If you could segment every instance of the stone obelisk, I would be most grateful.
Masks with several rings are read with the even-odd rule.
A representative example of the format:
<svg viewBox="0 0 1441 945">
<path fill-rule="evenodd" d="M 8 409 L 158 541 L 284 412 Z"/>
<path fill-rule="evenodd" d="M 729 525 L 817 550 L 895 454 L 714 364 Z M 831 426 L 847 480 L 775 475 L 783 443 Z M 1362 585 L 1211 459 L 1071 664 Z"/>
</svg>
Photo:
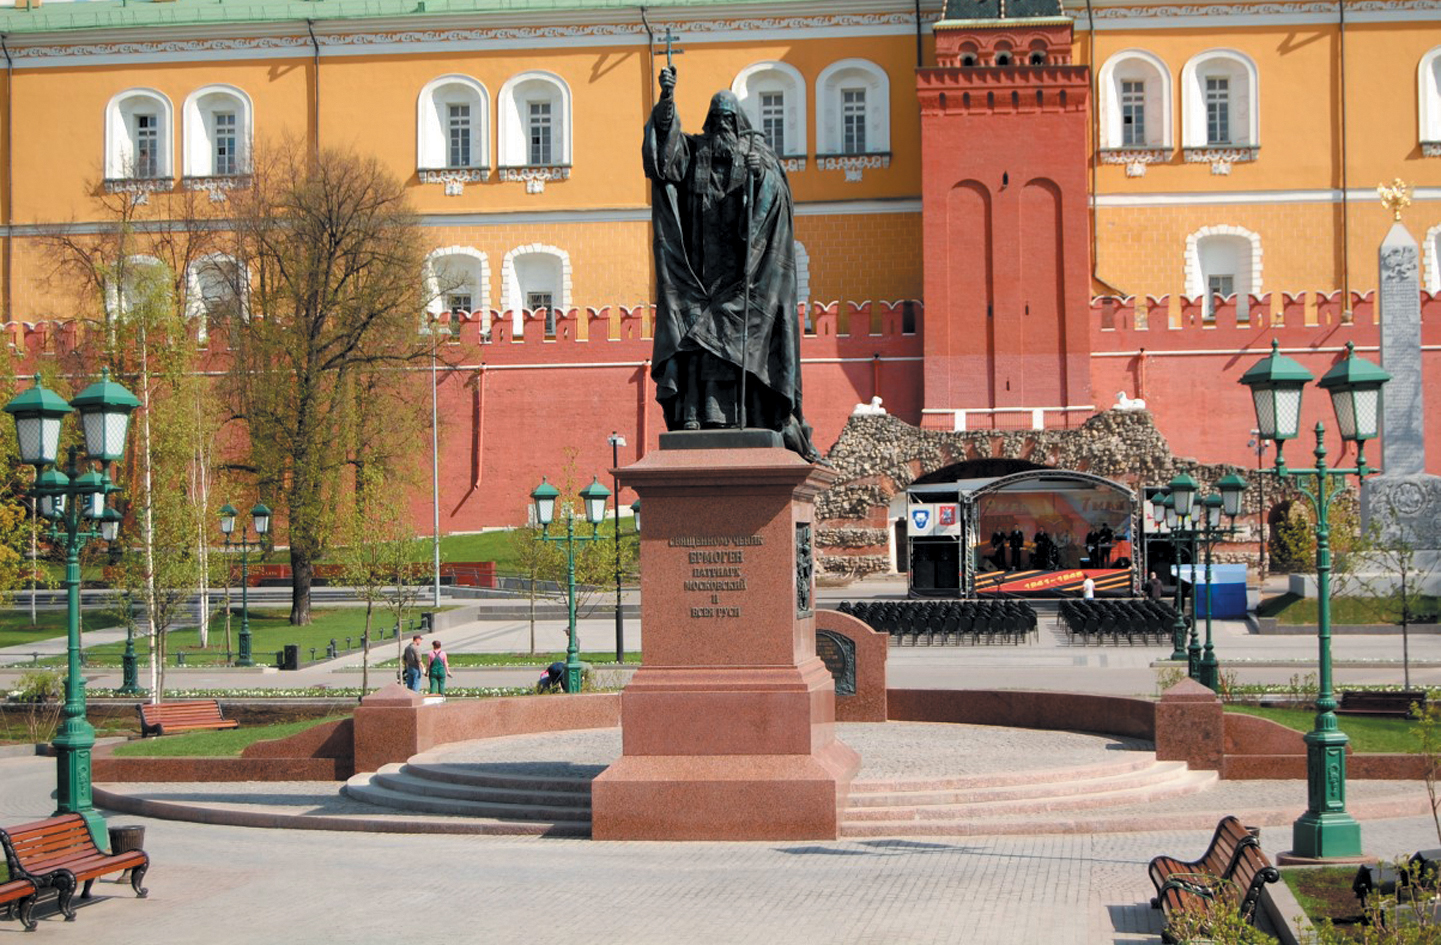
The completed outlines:
<svg viewBox="0 0 1441 945">
<path fill-rule="evenodd" d="M 1379 250 L 1379 306 L 1381 365 L 1392 375 L 1382 394 L 1382 474 L 1366 479 L 1362 492 L 1363 526 L 1376 525 L 1383 541 L 1400 539 L 1420 552 L 1436 547 L 1434 522 L 1441 511 L 1441 478 L 1425 472 L 1425 419 L 1420 314 L 1420 247 L 1400 220 L 1400 210 L 1410 202 L 1405 185 L 1399 182 L 1379 189 L 1383 200 L 1396 217 Z"/>
</svg>

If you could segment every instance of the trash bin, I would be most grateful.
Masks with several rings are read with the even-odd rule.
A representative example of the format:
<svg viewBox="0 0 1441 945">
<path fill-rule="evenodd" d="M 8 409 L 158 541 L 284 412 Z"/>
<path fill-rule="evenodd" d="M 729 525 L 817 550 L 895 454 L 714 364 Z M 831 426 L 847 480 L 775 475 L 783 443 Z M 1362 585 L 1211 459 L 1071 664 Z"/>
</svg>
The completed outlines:
<svg viewBox="0 0 1441 945">
<path fill-rule="evenodd" d="M 285 670 L 294 671 L 299 669 L 300 655 L 300 645 L 288 644 L 284 646 L 282 663 L 280 669 Z"/>
<path fill-rule="evenodd" d="M 143 849 L 146 826 L 134 825 L 114 826 L 108 828 L 111 855 Z"/>
</svg>

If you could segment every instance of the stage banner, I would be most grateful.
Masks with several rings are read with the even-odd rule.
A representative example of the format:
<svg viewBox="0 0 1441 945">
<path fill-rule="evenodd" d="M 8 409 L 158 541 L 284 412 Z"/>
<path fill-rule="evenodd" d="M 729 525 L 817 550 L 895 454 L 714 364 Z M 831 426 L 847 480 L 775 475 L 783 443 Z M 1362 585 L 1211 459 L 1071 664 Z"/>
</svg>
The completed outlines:
<svg viewBox="0 0 1441 945">
<path fill-rule="evenodd" d="M 934 507 L 936 511 L 936 520 L 932 534 L 937 535 L 956 537 L 960 535 L 960 519 L 959 506 L 953 502 L 949 504 L 939 504 Z"/>
<path fill-rule="evenodd" d="M 1066 569 L 1054 571 L 989 572 L 977 575 L 974 589 L 979 593 L 997 593 L 1009 595 L 1041 597 L 1080 596 L 1085 578 L 1089 575 L 1095 583 L 1097 592 L 1127 592 L 1130 587 L 1130 571 L 1126 569 Z"/>
</svg>

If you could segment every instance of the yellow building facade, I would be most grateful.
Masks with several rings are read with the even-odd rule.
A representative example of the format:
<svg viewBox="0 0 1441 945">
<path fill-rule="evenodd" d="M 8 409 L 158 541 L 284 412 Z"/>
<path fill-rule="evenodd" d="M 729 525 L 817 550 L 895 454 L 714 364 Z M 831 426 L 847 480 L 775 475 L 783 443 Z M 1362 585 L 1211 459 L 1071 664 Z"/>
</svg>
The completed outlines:
<svg viewBox="0 0 1441 945">
<path fill-rule="evenodd" d="M 640 303 L 649 296 L 648 194 L 637 149 L 669 31 L 676 41 L 681 120 L 697 126 L 715 90 L 736 88 L 759 125 L 762 107 L 782 138 L 797 205 L 803 297 L 815 301 L 917 299 L 921 294 L 919 125 L 914 69 L 933 65 L 935 5 L 876 2 L 685 3 L 638 8 L 586 2 L 504 7 L 483 2 L 355 3 L 348 0 L 266 0 L 245 4 L 44 0 L 0 13 L 6 56 L 0 204 L 4 225 L 3 305 L 10 321 L 64 319 L 76 301 L 55 279 L 42 232 L 105 219 L 95 195 L 108 186 L 149 189 L 156 214 L 189 188 L 223 197 L 226 176 L 242 177 L 253 147 L 339 145 L 374 154 L 407 183 L 441 269 L 473 309 L 511 310 L 545 298 L 558 307 Z M 1371 288 L 1375 247 L 1387 222 L 1374 204 L 1374 186 L 1400 176 L 1418 187 L 1405 221 L 1428 241 L 1426 284 L 1441 289 L 1436 255 L 1441 189 L 1441 131 L 1441 9 L 1431 1 L 1167 4 L 1132 0 L 1066 1 L 1063 12 L 1074 21 L 1073 61 L 1092 67 L 1093 270 L 1098 294 L 1187 296 L 1225 287 L 1238 294 Z M 451 106 L 467 111 L 464 154 L 449 154 Z M 531 153 L 531 122 L 549 121 L 544 153 Z M 864 125 L 864 141 L 845 140 L 846 128 Z M 1227 127 L 1215 127 L 1221 99 Z"/>
</svg>

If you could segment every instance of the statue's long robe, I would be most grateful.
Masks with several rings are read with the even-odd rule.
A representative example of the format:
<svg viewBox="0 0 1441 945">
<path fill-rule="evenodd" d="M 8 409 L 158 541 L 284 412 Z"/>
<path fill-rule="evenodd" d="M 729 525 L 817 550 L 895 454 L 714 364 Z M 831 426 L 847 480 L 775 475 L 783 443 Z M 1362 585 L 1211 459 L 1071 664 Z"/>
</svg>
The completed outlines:
<svg viewBox="0 0 1441 945">
<path fill-rule="evenodd" d="M 662 97 L 647 125 L 643 153 L 645 171 L 652 184 L 657 303 L 652 373 L 670 430 L 680 427 L 680 403 L 684 390 L 685 353 L 702 350 L 747 371 L 748 425 L 786 432 L 788 445 L 804 454 L 811 448 L 800 410 L 801 391 L 792 200 L 783 168 L 762 139 L 751 143 L 762 156 L 761 174 L 755 181 L 751 252 L 745 260 L 746 208 L 745 141 L 730 155 L 708 134 L 683 134 L 671 97 Z M 740 130 L 749 129 L 743 111 L 736 116 Z M 749 311 L 745 305 L 747 275 L 750 280 Z"/>
</svg>

